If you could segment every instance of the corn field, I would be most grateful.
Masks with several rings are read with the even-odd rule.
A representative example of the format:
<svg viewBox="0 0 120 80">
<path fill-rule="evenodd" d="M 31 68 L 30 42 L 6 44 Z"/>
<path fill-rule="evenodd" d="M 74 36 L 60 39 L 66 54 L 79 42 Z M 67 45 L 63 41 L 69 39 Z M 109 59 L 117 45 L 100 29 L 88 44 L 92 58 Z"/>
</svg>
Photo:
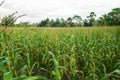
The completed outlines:
<svg viewBox="0 0 120 80">
<path fill-rule="evenodd" d="M 120 27 L 103 27 L 81 28 L 32 28 L 34 27 L 28 28 L 18 28 L 16 27 L 12 28 L 12 27 L 5 30 L 7 31 L 1 32 L 3 28 L 0 28 L 0 76 L 0 80 L 120 80 Z"/>
</svg>

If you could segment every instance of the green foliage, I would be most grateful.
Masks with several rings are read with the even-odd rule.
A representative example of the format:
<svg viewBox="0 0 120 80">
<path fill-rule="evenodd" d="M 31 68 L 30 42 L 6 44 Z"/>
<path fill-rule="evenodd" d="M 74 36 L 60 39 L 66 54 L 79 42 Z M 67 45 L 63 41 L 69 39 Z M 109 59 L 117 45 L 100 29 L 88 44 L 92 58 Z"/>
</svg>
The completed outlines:
<svg viewBox="0 0 120 80">
<path fill-rule="evenodd" d="M 0 79 L 3 80 L 67 80 L 118 80 L 120 79 L 119 75 L 120 75 L 120 35 L 120 28 L 118 27 L 114 27 L 108 28 L 104 27 L 99 29 L 94 27 L 92 28 L 38 28 L 9 28 L 9 31 L 0 34 Z"/>
<path fill-rule="evenodd" d="M 88 22 L 89 26 L 94 26 L 95 24 L 95 20 L 96 14 L 93 12 L 92 11 L 88 17 L 87 15 L 88 20 L 89 24 Z M 87 22 L 87 21 L 86 20 L 86 22 Z M 87 25 L 86 24 L 86 26 L 87 26 Z"/>
<path fill-rule="evenodd" d="M 57 18 L 56 20 L 51 19 L 51 20 L 48 18 L 44 20 L 43 20 L 36 26 L 41 27 L 77 27 L 82 26 L 82 20 L 81 16 L 76 15 L 72 18 L 70 18 L 70 17 L 66 20 L 62 18 L 61 19 Z"/>
<path fill-rule="evenodd" d="M 104 15 L 98 19 L 98 25 L 102 26 L 100 25 L 112 26 L 116 26 L 120 25 L 120 8 L 113 8 L 115 9 L 111 9 L 113 10 L 107 14 Z"/>
<path fill-rule="evenodd" d="M 112 11 L 106 14 L 105 14 L 97 19 L 96 18 L 95 20 L 96 16 L 95 12 L 91 12 L 89 15 L 88 17 L 87 15 L 87 19 L 82 20 L 81 16 L 77 15 L 75 15 L 71 18 L 72 17 L 68 17 L 67 20 L 62 19 L 64 18 L 60 19 L 58 18 L 55 20 L 51 19 L 53 20 L 51 20 L 48 18 L 44 20 L 43 20 L 36 26 L 41 27 L 78 27 L 83 26 L 87 27 L 92 26 L 119 26 L 120 24 L 120 8 L 115 8 L 113 9 L 112 10 Z"/>
<path fill-rule="evenodd" d="M 81 23 L 82 20 L 81 16 L 75 15 L 73 18 L 74 23 L 75 21 L 76 26 L 82 26 L 82 23 L 81 25 L 82 22 Z"/>
</svg>

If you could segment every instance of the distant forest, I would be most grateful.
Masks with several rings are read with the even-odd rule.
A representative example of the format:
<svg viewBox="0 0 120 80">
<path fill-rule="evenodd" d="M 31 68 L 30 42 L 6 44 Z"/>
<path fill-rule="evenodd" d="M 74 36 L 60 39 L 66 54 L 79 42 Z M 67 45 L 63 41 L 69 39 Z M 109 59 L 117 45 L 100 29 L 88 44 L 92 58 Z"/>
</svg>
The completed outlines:
<svg viewBox="0 0 120 80">
<path fill-rule="evenodd" d="M 33 26 L 38 27 L 85 27 L 100 26 L 120 26 L 120 8 L 115 8 L 111 10 L 112 11 L 103 15 L 97 19 L 96 18 L 97 14 L 96 16 L 95 12 L 91 12 L 86 18 L 87 19 L 82 19 L 82 17 L 78 15 L 74 15 L 73 17 L 69 17 L 65 20 L 64 18 L 50 19 L 49 18 L 39 21 L 41 22 L 35 23 L 25 22 L 21 22 L 17 24 L 15 23 L 17 19 L 23 16 L 26 16 L 24 15 L 16 16 L 14 15 L 18 13 L 16 12 L 14 13 L 4 17 L 1 19 L 1 26 L 8 26 L 15 27 L 13 26 L 18 27 L 35 27 Z"/>
</svg>

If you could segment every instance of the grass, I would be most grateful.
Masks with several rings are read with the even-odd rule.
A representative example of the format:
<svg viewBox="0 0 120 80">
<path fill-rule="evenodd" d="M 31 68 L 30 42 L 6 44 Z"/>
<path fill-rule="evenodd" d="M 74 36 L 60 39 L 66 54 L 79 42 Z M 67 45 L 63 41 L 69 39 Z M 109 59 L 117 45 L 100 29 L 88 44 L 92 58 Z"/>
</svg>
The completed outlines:
<svg viewBox="0 0 120 80">
<path fill-rule="evenodd" d="M 120 78 L 120 27 L 106 27 L 78 28 L 27 28 L 19 28 L 15 27 L 13 28 L 9 28 L 4 32 L 0 33 L 0 80 L 119 80 Z"/>
</svg>

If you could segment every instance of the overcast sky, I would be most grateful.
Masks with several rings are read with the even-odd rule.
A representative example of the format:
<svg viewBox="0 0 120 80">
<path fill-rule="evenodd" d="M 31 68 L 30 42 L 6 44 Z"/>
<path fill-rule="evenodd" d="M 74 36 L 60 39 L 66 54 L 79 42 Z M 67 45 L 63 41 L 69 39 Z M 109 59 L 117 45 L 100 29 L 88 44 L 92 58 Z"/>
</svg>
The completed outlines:
<svg viewBox="0 0 120 80">
<path fill-rule="evenodd" d="M 5 0 L 5 2 L 0 8 L 0 17 L 2 17 L 3 16 L 14 12 L 17 11 L 19 12 L 18 15 L 23 14 L 27 14 L 27 16 L 21 18 L 17 21 L 23 21 L 38 22 L 43 19 L 48 18 L 54 18 L 52 19 L 59 18 L 64 18 L 66 19 L 68 17 L 72 17 L 74 15 L 79 15 L 83 18 L 84 18 L 88 15 L 89 15 L 90 12 L 93 11 L 98 15 L 96 16 L 100 16 L 106 13 L 111 11 L 111 9 L 118 7 L 120 7 L 120 0 Z M 2 0 L 0 0 L 1 3 Z"/>
</svg>

